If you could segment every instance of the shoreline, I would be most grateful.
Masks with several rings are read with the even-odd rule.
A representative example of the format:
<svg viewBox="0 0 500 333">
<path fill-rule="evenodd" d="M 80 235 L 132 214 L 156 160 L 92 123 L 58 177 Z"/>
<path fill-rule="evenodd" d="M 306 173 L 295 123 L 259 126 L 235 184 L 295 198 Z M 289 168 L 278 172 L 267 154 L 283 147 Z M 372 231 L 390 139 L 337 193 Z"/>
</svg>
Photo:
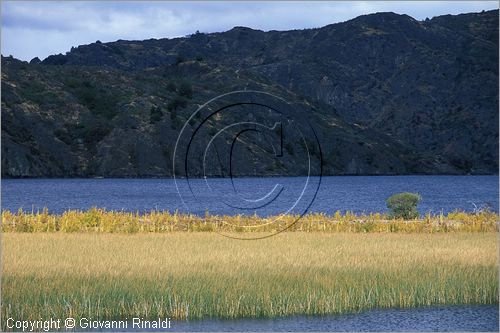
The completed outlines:
<svg viewBox="0 0 500 333">
<path fill-rule="evenodd" d="M 68 210 L 60 214 L 51 214 L 46 208 L 36 212 L 27 212 L 20 210 L 13 212 L 6 210 L 2 211 L 2 232 L 67 233 L 79 232 L 88 233 L 161 233 L 184 232 L 205 232 L 245 234 L 264 232 L 270 233 L 289 232 L 318 232 L 333 233 L 337 232 L 366 233 L 424 233 L 447 232 L 499 232 L 499 214 L 488 210 L 473 213 L 456 211 L 445 214 L 428 214 L 412 220 L 393 219 L 386 213 L 357 214 L 350 212 L 342 213 L 338 211 L 330 215 L 323 213 L 311 213 L 303 215 L 283 215 L 262 217 L 255 215 L 212 215 L 207 212 L 203 215 L 154 210 L 142 212 L 134 212 L 118 211 L 94 208 L 85 211 L 79 210 Z"/>
<path fill-rule="evenodd" d="M 39 176 L 4 176 L 0 179 L 3 180 L 68 180 L 104 179 L 108 180 L 117 179 L 117 180 L 122 179 L 126 180 L 131 179 L 151 179 L 168 180 L 181 179 L 185 181 L 186 177 L 160 176 L 150 176 L 146 175 L 136 176 L 114 176 L 110 177 L 104 176 L 57 176 L 53 177 Z M 312 175 L 309 177 L 387 177 L 410 176 L 499 176 L 499 173 L 458 173 L 454 174 L 452 173 L 448 174 L 444 173 L 419 173 L 397 174 L 330 174 Z M 234 176 L 231 178 L 242 179 L 276 178 L 293 178 L 306 177 L 309 175 L 261 175 L 257 176 L 253 175 L 245 175 L 243 176 Z M 188 179 L 229 179 L 232 177 L 212 176 L 203 177 L 201 176 L 195 176 Z"/>
</svg>

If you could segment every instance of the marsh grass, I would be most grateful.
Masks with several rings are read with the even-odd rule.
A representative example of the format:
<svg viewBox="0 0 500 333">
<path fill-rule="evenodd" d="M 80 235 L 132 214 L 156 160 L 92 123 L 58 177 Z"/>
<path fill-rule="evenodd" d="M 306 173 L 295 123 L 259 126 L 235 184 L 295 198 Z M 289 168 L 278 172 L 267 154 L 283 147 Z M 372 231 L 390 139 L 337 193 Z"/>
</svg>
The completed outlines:
<svg viewBox="0 0 500 333">
<path fill-rule="evenodd" d="M 89 232 L 122 233 L 154 232 L 159 233 L 184 231 L 195 232 L 203 231 L 234 232 L 274 232 L 283 230 L 292 231 L 319 232 L 401 232 L 405 233 L 420 232 L 426 233 L 443 232 L 483 232 L 498 231 L 498 214 L 488 211 L 483 211 L 478 213 L 452 212 L 446 215 L 441 214 L 435 215 L 427 214 L 423 218 L 410 220 L 396 219 L 390 219 L 387 215 L 378 213 L 357 215 L 349 212 L 342 214 L 338 212 L 332 215 L 321 213 L 308 214 L 299 219 L 298 215 L 286 215 L 266 217 L 237 215 L 233 216 L 220 216 L 207 214 L 200 216 L 189 214 L 170 213 L 166 211 L 152 211 L 143 213 L 118 211 L 109 211 L 93 208 L 87 211 L 69 210 L 61 214 L 50 214 L 47 209 L 36 212 L 27 212 L 20 210 L 15 213 L 8 211 L 2 211 L 2 232 Z"/>
<path fill-rule="evenodd" d="M 291 315 L 315 315 L 354 312 L 371 308 L 408 307 L 448 304 L 498 304 L 498 233 L 447 233 L 425 234 L 289 232 L 259 241 L 237 241 L 206 232 L 170 232 L 165 234 L 55 233 L 4 233 L 2 244 L 2 318 L 11 317 L 25 319 L 84 317 L 97 319 L 128 318 L 138 316 L 146 318 L 169 317 L 174 319 L 260 317 Z"/>
</svg>

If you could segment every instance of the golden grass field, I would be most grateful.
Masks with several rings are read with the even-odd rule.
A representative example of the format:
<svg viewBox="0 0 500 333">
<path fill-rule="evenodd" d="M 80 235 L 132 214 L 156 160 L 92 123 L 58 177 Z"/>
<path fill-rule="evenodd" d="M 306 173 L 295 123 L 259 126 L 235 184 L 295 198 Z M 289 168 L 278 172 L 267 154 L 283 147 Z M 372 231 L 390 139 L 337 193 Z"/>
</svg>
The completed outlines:
<svg viewBox="0 0 500 333">
<path fill-rule="evenodd" d="M 226 238 L 212 232 L 188 232 L 117 234 L 105 233 L 29 233 L 7 232 L 2 235 L 2 318 L 14 317 L 25 320 L 55 317 L 129 318 L 133 316 L 148 318 L 168 317 L 179 319 L 185 318 L 278 316 L 300 314 L 334 314 L 373 308 L 422 306 L 444 304 L 485 304 L 498 303 L 498 232 L 400 233 L 365 233 L 285 232 L 273 237 L 256 241 L 243 241 Z"/>
</svg>

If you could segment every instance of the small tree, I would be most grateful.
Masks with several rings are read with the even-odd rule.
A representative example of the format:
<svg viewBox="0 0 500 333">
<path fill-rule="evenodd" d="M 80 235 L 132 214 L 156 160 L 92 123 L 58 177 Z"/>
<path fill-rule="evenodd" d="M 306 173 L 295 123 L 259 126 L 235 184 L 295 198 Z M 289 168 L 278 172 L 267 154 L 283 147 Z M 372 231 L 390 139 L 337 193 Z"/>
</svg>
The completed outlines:
<svg viewBox="0 0 500 333">
<path fill-rule="evenodd" d="M 178 65 L 184 62 L 185 60 L 185 58 L 181 55 L 177 55 L 175 60 L 175 64 Z"/>
<path fill-rule="evenodd" d="M 160 107 L 158 107 L 152 106 L 150 110 L 150 123 L 152 124 L 157 122 L 160 121 L 163 115 L 163 113 Z"/>
<path fill-rule="evenodd" d="M 182 81 L 180 84 L 178 91 L 179 96 L 183 96 L 189 99 L 193 98 L 192 97 L 193 92 L 192 87 L 190 83 L 186 81 Z"/>
<path fill-rule="evenodd" d="M 394 218 L 413 219 L 418 217 L 419 215 L 417 208 L 418 203 L 421 201 L 421 196 L 417 193 L 412 193 L 404 192 L 402 193 L 398 193 L 393 195 L 386 200 L 387 206 L 389 208 L 391 217 Z"/>
</svg>

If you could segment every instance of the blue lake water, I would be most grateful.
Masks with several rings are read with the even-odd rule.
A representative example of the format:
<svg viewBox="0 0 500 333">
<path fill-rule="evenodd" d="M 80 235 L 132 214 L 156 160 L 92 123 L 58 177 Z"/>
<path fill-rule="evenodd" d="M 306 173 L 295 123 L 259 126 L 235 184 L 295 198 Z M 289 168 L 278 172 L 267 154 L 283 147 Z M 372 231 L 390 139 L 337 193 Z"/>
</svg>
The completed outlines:
<svg viewBox="0 0 500 333">
<path fill-rule="evenodd" d="M 423 197 L 418 209 L 421 213 L 459 210 L 472 211 L 477 207 L 488 205 L 493 210 L 498 212 L 499 180 L 498 176 L 342 176 L 321 178 L 291 177 L 261 178 L 238 178 L 232 182 L 228 179 L 193 179 L 186 186 L 186 179 L 176 182 L 171 179 L 2 179 L 2 209 L 15 211 L 21 208 L 32 211 L 47 207 L 51 212 L 60 213 L 68 209 L 88 209 L 94 206 L 114 210 L 136 211 L 163 210 L 189 212 L 202 215 L 207 211 L 216 214 L 257 214 L 262 216 L 288 212 L 298 213 L 309 212 L 323 212 L 331 214 L 338 210 L 360 212 L 387 212 L 385 199 L 394 193 L 406 191 L 418 193 Z"/>
<path fill-rule="evenodd" d="M 131 321 L 126 329 L 116 329 L 107 331 L 181 331 L 185 332 L 210 331 L 230 332 L 285 331 L 299 331 L 303 332 L 312 331 L 328 331 L 333 332 L 356 331 L 386 332 L 391 331 L 421 331 L 426 332 L 449 331 L 462 331 L 499 332 L 499 310 L 498 305 L 480 306 L 454 306 L 428 307 L 409 309 L 381 309 L 368 311 L 356 314 L 351 314 L 331 316 L 317 316 L 313 317 L 301 316 L 266 319 L 239 319 L 227 320 L 215 319 L 184 321 L 172 321 L 169 329 L 145 329 L 133 328 Z"/>
</svg>

